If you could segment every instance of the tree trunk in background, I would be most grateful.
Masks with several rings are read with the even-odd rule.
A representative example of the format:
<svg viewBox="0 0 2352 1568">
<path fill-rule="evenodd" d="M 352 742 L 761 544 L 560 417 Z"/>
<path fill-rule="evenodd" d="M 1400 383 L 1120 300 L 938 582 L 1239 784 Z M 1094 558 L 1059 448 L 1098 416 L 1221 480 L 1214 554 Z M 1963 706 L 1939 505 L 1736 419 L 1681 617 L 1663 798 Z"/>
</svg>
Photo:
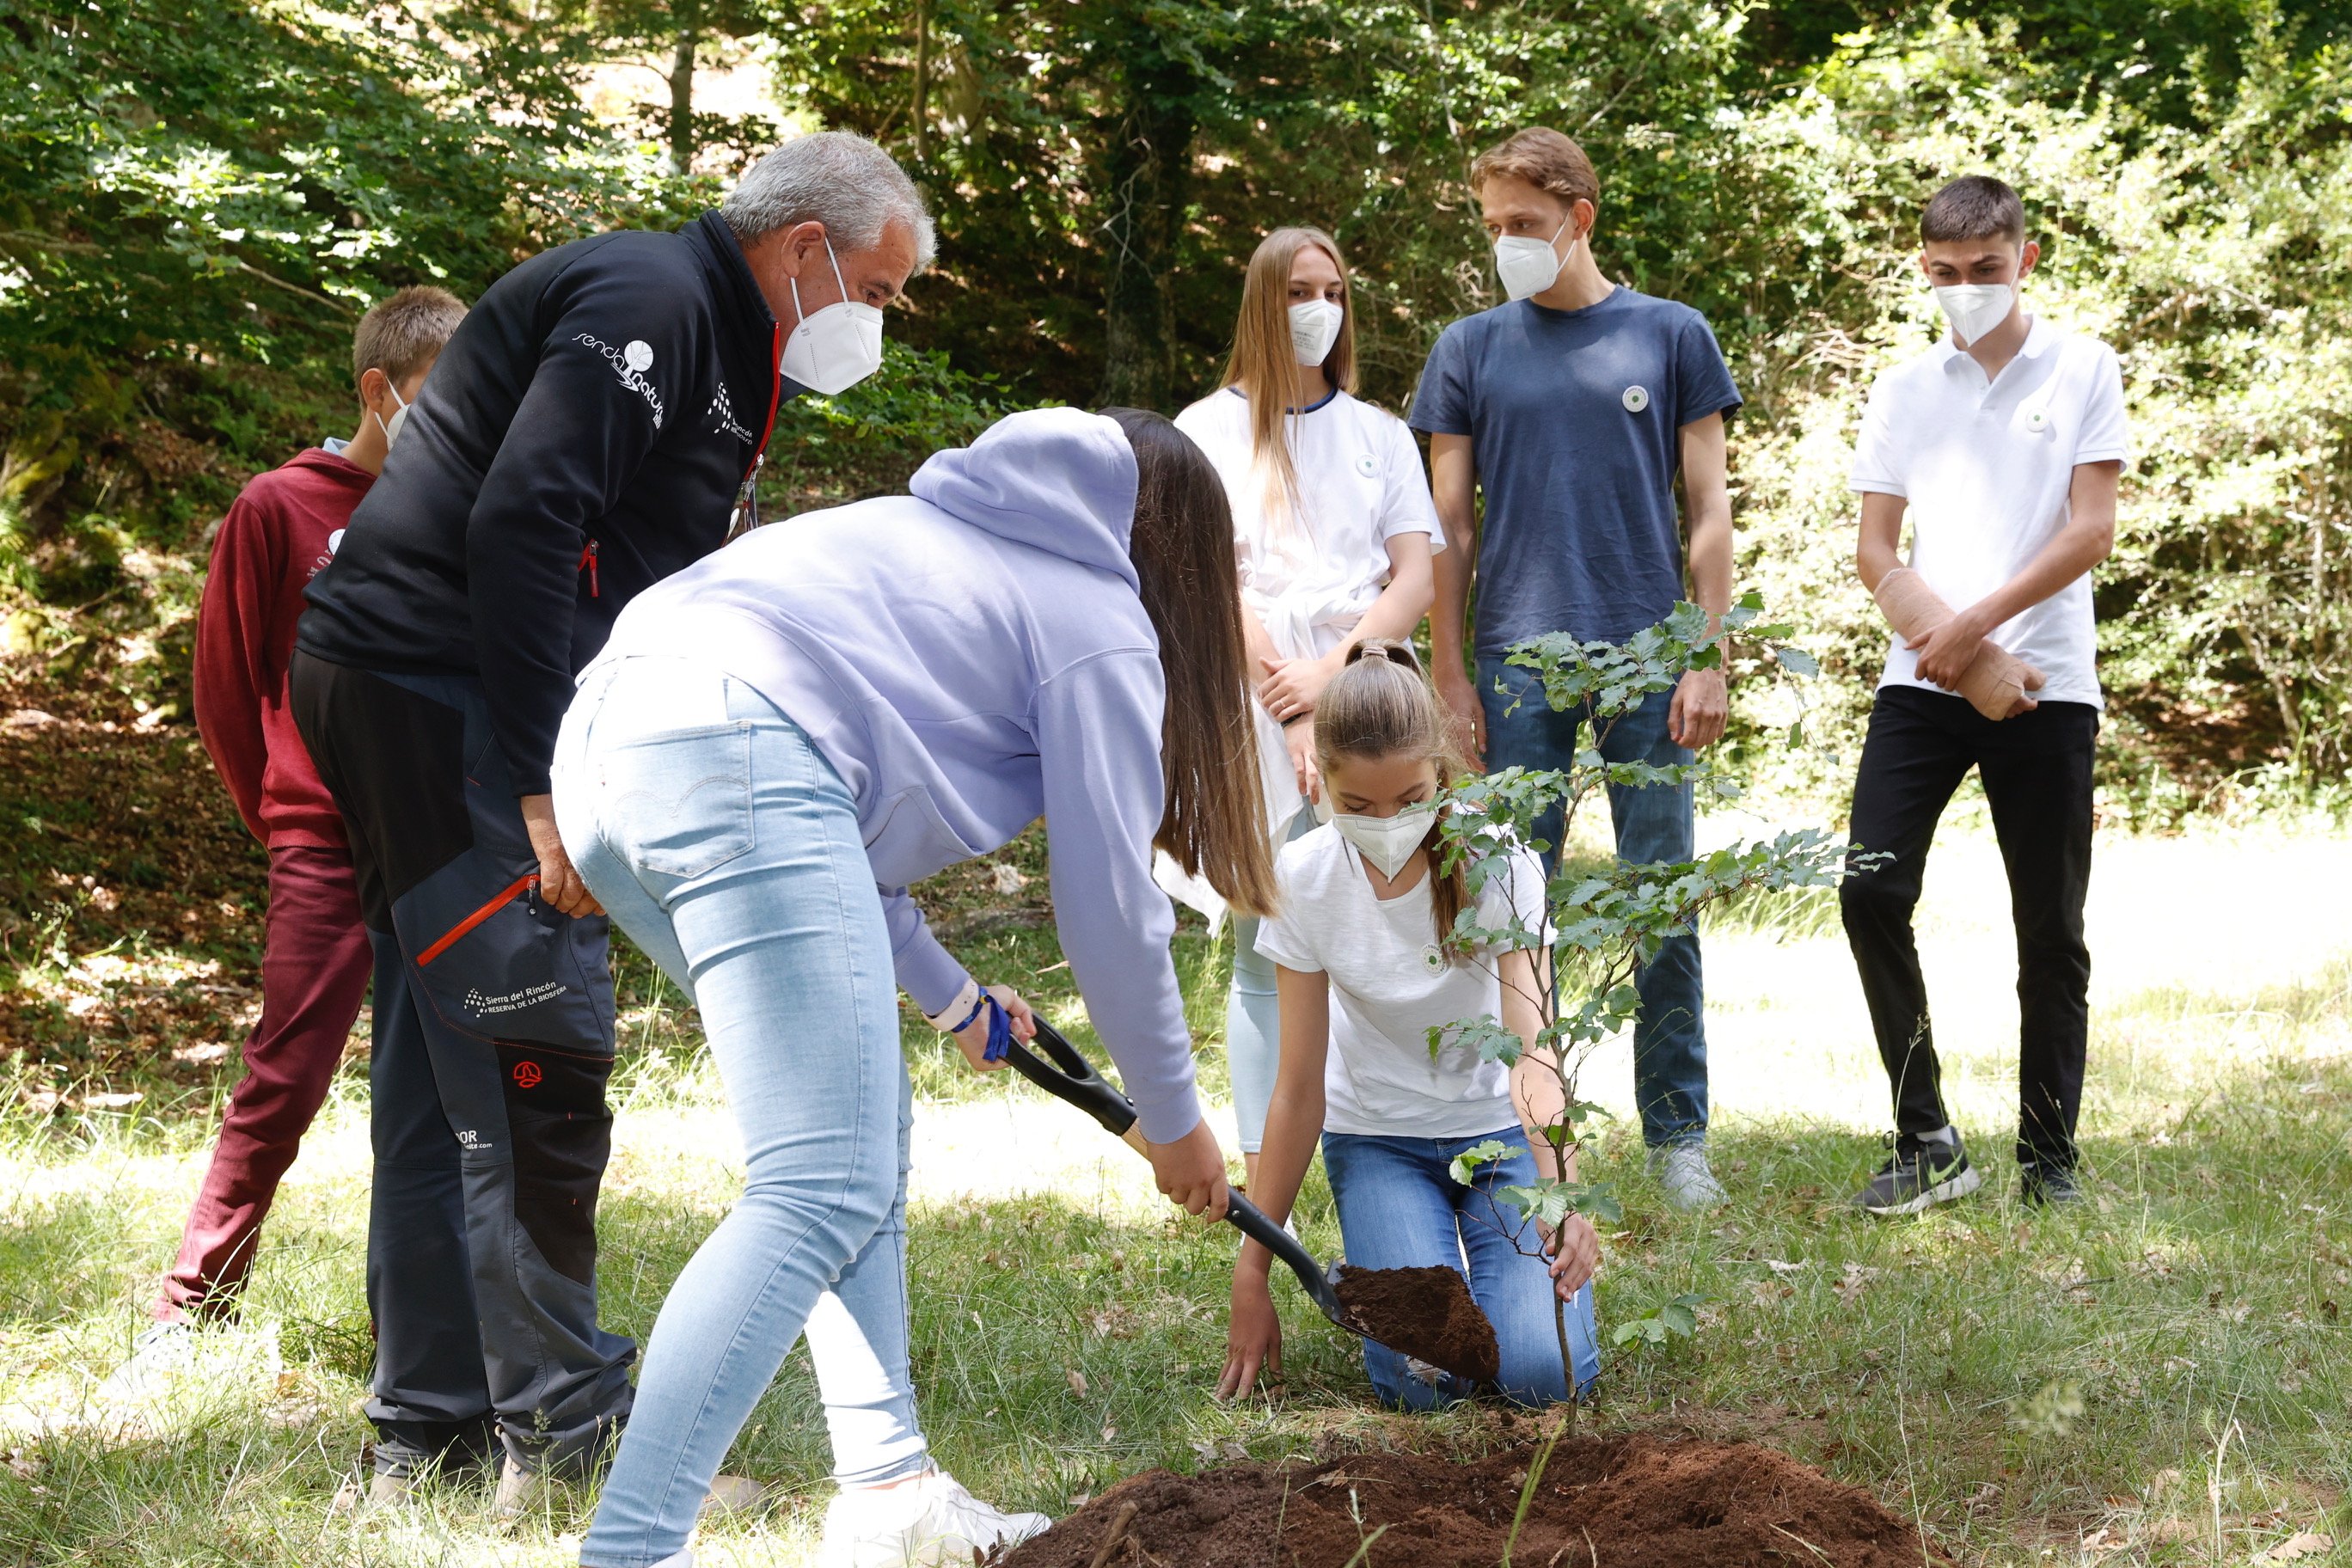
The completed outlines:
<svg viewBox="0 0 2352 1568">
<path fill-rule="evenodd" d="M 929 0 L 918 0 L 916 21 L 916 53 L 911 110 L 914 153 L 919 164 L 928 158 L 928 93 L 930 60 Z M 919 169 L 913 175 L 919 182 L 924 177 Z"/>
<path fill-rule="evenodd" d="M 670 102 L 668 127 L 669 154 L 672 173 L 682 175 L 688 173 L 696 147 L 692 118 L 692 95 L 698 42 L 698 29 L 691 13 L 681 8 L 671 71 L 669 75 Z"/>
<path fill-rule="evenodd" d="M 1115 121 L 1105 156 L 1101 205 L 1108 215 L 1097 233 L 1106 257 L 1107 299 L 1101 403 L 1169 412 L 1173 392 L 1174 327 L 1171 278 L 1186 210 L 1191 143 L 1197 125 L 1189 103 L 1190 79 L 1171 73 L 1129 77 L 1126 109 Z"/>
</svg>

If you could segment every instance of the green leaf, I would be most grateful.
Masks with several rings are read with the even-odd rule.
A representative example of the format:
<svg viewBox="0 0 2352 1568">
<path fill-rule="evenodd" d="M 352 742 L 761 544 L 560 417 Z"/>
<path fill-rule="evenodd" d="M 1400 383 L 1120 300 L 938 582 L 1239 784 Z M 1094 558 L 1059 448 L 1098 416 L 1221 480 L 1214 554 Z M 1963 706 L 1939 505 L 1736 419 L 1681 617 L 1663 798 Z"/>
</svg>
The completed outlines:
<svg viewBox="0 0 2352 1568">
<path fill-rule="evenodd" d="M 1512 1152 L 1511 1147 L 1501 1141 L 1490 1139 L 1460 1152 L 1451 1161 L 1450 1174 L 1458 1184 L 1472 1185 L 1481 1166 L 1507 1158 Z"/>
</svg>

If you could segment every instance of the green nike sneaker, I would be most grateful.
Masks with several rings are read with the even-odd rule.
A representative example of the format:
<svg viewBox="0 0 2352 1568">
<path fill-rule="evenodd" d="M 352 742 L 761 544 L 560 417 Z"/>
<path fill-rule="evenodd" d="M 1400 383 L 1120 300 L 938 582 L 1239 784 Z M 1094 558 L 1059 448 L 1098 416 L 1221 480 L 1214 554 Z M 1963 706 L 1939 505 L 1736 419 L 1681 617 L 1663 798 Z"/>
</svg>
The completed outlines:
<svg viewBox="0 0 2352 1568">
<path fill-rule="evenodd" d="M 1981 1173 L 1970 1165 L 1957 1131 L 1948 1127 L 1939 1133 L 1920 1137 L 1887 1135 L 1893 1154 L 1865 1187 L 1853 1198 L 1853 1205 L 1872 1214 L 1891 1216 L 1915 1214 L 1975 1192 L 1981 1184 Z"/>
</svg>

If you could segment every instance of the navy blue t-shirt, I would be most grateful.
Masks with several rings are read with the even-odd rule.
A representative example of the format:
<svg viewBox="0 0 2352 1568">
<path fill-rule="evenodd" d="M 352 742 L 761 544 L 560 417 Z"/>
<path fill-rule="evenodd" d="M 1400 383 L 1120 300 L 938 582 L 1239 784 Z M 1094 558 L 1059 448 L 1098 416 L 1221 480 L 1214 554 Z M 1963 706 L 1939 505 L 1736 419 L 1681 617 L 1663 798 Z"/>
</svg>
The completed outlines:
<svg viewBox="0 0 2352 1568">
<path fill-rule="evenodd" d="M 1687 306 L 1620 287 L 1597 304 L 1570 312 L 1517 300 L 1451 323 L 1432 351 L 1412 405 L 1409 424 L 1423 433 L 1469 436 L 1485 504 L 1478 558 L 1474 652 L 1489 657 L 1533 637 L 1564 631 L 1581 640 L 1621 641 L 1664 618 L 1684 595 L 1682 546 L 1672 485 L 1679 466 L 1679 427 L 1738 406 L 1741 399 L 1706 319 Z"/>
</svg>

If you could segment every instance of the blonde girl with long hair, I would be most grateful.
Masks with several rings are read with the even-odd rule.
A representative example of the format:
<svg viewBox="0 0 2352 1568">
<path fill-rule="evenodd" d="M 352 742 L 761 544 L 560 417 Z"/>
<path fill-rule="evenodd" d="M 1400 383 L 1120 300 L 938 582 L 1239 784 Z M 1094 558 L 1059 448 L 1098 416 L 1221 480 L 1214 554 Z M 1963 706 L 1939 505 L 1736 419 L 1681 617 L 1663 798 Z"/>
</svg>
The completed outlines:
<svg viewBox="0 0 2352 1568">
<path fill-rule="evenodd" d="M 1552 1306 L 1560 1298 L 1580 1389 L 1598 1373 L 1590 1280 L 1599 1244 L 1590 1222 L 1576 1215 L 1542 1236 L 1549 1258 L 1520 1252 L 1535 1240 L 1502 1194 L 1557 1171 L 1541 1131 L 1561 1114 L 1559 1082 L 1532 1054 L 1549 965 L 1545 952 L 1465 946 L 1453 936 L 1458 914 L 1475 906 L 1479 928 L 1546 930 L 1544 868 L 1526 847 L 1497 842 L 1486 854 L 1505 859 L 1474 878 L 1468 864 L 1443 865 L 1436 802 L 1442 785 L 1466 771 L 1452 749 L 1435 695 L 1406 644 L 1372 642 L 1357 645 L 1318 703 L 1313 735 L 1330 820 L 1283 847 L 1276 869 L 1279 909 L 1261 924 L 1257 947 L 1276 971 L 1282 1047 L 1253 1199 L 1276 1220 L 1286 1219 L 1319 1139 L 1349 1262 L 1370 1268 L 1454 1268 L 1496 1330 L 1502 1394 L 1536 1405 L 1568 1396 Z M 1235 1266 L 1223 1396 L 1246 1392 L 1262 1368 L 1279 1370 L 1280 1336 L 1267 1282 L 1271 1254 L 1251 1242 Z M 1423 1409 L 1472 1392 L 1455 1378 L 1418 1376 L 1399 1353 L 1366 1341 L 1366 1369 L 1384 1403 Z M 1532 1047 L 1516 1069 L 1486 1060 L 1472 1043 L 1430 1047 L 1430 1033 L 1476 1018 L 1498 1021 Z M 1456 1155 L 1492 1138 L 1511 1150 L 1465 1186 L 1450 1173 Z"/>
<path fill-rule="evenodd" d="M 1356 639 L 1409 637 L 1433 603 L 1433 552 L 1444 544 L 1416 442 L 1402 420 L 1356 398 L 1355 316 L 1347 267 L 1336 240 L 1319 228 L 1277 228 L 1258 246 L 1246 269 L 1232 352 L 1220 389 L 1184 410 L 1174 422 L 1205 451 L 1224 483 L 1234 522 L 1234 546 L 1268 825 L 1276 845 L 1312 824 L 1308 808 L 1320 795 L 1309 730 L 1320 697 Z M 1226 1034 L 1241 1147 L 1253 1187 L 1278 1050 L 1274 969 L 1255 953 L 1255 921 L 1236 917 Z M 1178 884 L 1173 890 L 1214 916 L 1218 900 Z"/>
</svg>

